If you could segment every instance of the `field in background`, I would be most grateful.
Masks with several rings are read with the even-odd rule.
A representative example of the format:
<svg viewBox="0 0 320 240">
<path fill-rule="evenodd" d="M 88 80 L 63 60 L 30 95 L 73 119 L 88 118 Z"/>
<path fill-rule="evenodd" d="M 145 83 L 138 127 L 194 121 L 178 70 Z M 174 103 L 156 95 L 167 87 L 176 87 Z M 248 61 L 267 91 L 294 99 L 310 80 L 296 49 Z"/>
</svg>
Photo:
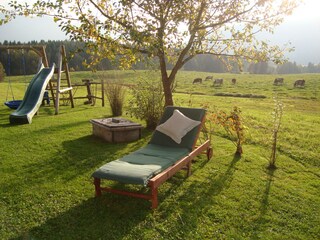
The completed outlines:
<svg viewBox="0 0 320 240">
<path fill-rule="evenodd" d="M 108 103 L 103 108 L 98 100 L 95 106 L 83 105 L 84 100 L 77 100 L 74 110 L 67 106 L 61 106 L 59 115 L 54 115 L 54 108 L 47 106 L 40 109 L 39 115 L 35 116 L 31 125 L 12 126 L 7 122 L 11 110 L 0 104 L 0 150 L 0 239 L 26 239 L 193 239 L 320 239 L 320 199 L 319 195 L 320 181 L 319 141 L 320 137 L 320 74 L 314 74 L 274 76 L 270 75 L 228 74 L 217 74 L 193 72 L 179 72 L 174 97 L 176 105 L 198 107 L 205 103 L 214 108 L 230 111 L 234 105 L 240 107 L 248 130 L 242 158 L 234 157 L 235 148 L 227 138 L 223 130 L 216 125 L 212 143 L 215 155 L 210 162 L 206 162 L 204 157 L 198 158 L 193 166 L 193 175 L 187 179 L 180 173 L 159 188 L 160 207 L 154 211 L 149 210 L 150 203 L 142 200 L 108 194 L 96 200 L 90 175 L 98 167 L 142 146 L 147 143 L 151 133 L 144 129 L 142 139 L 136 142 L 125 144 L 108 144 L 92 136 L 90 119 L 108 117 L 111 113 Z M 71 74 L 72 82 L 80 82 L 83 78 L 101 79 L 114 79 L 130 84 L 135 84 L 137 80 L 160 79 L 158 72 L 130 71 L 113 71 L 104 73 L 76 72 Z M 277 170 L 266 170 L 268 156 L 271 150 L 269 142 L 274 104 L 272 97 L 276 94 L 285 106 L 278 146 Z M 25 77 L 11 77 L 13 91 L 16 99 L 22 98 L 25 87 L 25 80 L 30 82 L 31 76 Z M 212 81 L 205 81 L 201 84 L 192 84 L 193 78 L 200 77 L 204 79 L 208 75 L 225 80 L 222 86 L 214 87 Z M 213 96 L 221 93 L 262 95 L 266 98 L 249 98 Z M 6 99 L 8 83 L 0 83 L 0 103 Z M 293 82 L 298 79 L 306 79 L 305 88 L 293 88 Z M 272 86 L 275 77 L 284 77 L 284 86 Z M 85 96 L 86 92 L 85 88 L 76 90 L 78 95 Z M 237 85 L 230 84 L 232 77 L 237 79 Z"/>
</svg>

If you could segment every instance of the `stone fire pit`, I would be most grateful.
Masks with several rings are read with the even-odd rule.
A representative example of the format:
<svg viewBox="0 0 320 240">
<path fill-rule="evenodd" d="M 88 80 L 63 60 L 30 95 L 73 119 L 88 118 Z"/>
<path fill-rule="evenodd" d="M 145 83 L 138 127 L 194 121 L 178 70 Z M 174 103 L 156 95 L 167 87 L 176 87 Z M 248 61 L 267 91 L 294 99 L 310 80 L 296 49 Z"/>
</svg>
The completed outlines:
<svg viewBox="0 0 320 240">
<path fill-rule="evenodd" d="M 129 120 L 121 118 L 106 118 L 102 119 L 93 119 L 89 121 L 92 123 L 93 131 L 93 135 L 102 138 L 108 142 L 115 143 L 129 142 L 137 140 L 141 138 L 141 129 L 143 128 L 141 124 L 135 123 Z"/>
</svg>

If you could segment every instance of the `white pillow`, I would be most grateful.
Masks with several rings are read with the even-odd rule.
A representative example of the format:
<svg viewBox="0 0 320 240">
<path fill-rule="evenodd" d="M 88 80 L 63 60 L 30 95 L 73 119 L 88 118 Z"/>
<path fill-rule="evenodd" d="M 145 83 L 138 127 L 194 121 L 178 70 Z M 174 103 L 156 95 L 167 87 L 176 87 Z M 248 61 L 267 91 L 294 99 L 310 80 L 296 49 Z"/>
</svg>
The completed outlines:
<svg viewBox="0 0 320 240">
<path fill-rule="evenodd" d="M 177 143 L 180 144 L 182 139 L 188 132 L 201 123 L 200 121 L 196 121 L 189 118 L 184 115 L 178 110 L 174 110 L 173 115 L 165 122 L 156 127 L 156 130 L 165 134 L 171 138 Z"/>
</svg>

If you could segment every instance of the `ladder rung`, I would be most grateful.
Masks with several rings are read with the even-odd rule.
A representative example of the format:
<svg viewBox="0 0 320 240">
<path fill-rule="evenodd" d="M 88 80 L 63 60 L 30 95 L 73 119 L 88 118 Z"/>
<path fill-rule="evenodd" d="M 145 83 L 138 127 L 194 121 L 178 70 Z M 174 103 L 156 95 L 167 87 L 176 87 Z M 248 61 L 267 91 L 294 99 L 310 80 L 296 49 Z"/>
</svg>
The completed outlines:
<svg viewBox="0 0 320 240">
<path fill-rule="evenodd" d="M 60 68 L 59 70 L 59 68 L 55 68 L 54 71 L 54 73 L 57 73 L 55 74 L 59 73 Z M 61 70 L 60 73 L 64 73 L 65 71 L 66 70 Z"/>
<path fill-rule="evenodd" d="M 74 89 L 71 87 L 63 89 L 58 90 L 60 91 L 58 92 L 61 93 Z"/>
</svg>

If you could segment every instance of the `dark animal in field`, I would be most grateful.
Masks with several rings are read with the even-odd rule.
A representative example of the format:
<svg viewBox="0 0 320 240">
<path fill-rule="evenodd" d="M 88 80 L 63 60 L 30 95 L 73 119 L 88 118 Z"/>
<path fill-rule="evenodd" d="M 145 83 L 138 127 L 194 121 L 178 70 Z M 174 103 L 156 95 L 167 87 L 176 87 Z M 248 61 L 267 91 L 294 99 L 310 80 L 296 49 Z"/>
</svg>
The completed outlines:
<svg viewBox="0 0 320 240">
<path fill-rule="evenodd" d="M 221 86 L 223 83 L 223 79 L 215 79 L 213 85 L 216 86 Z"/>
<path fill-rule="evenodd" d="M 284 78 L 275 78 L 273 85 L 282 85 L 284 80 Z"/>
<path fill-rule="evenodd" d="M 205 81 L 209 80 L 213 80 L 213 76 L 207 76 L 205 79 Z"/>
<path fill-rule="evenodd" d="M 305 85 L 305 80 L 303 79 L 301 80 L 296 80 L 294 84 L 294 87 L 304 87 Z"/>
<path fill-rule="evenodd" d="M 236 79 L 234 77 L 231 81 L 234 86 L 236 83 Z"/>
<path fill-rule="evenodd" d="M 202 83 L 202 78 L 196 78 L 193 80 L 193 84 L 198 83 Z"/>
</svg>

